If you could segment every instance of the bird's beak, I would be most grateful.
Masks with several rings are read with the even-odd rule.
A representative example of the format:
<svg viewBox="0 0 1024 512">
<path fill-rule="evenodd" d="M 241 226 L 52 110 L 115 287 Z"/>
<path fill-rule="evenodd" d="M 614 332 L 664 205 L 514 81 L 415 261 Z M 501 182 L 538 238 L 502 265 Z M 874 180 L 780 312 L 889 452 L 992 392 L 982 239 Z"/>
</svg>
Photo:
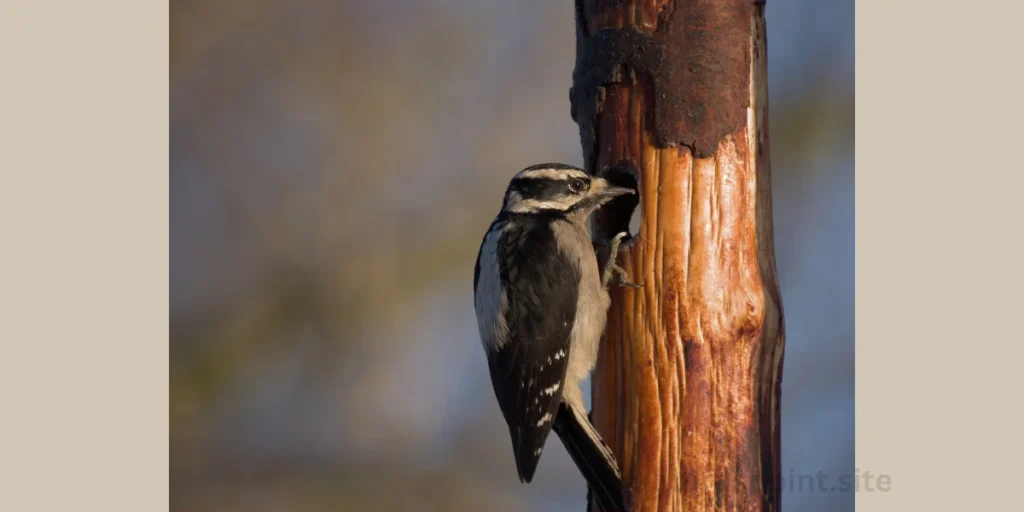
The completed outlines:
<svg viewBox="0 0 1024 512">
<path fill-rule="evenodd" d="M 597 178 L 592 185 L 592 192 L 596 195 L 598 195 L 607 200 L 611 199 L 618 196 L 635 193 L 633 189 L 611 185 L 608 181 L 602 178 Z"/>
</svg>

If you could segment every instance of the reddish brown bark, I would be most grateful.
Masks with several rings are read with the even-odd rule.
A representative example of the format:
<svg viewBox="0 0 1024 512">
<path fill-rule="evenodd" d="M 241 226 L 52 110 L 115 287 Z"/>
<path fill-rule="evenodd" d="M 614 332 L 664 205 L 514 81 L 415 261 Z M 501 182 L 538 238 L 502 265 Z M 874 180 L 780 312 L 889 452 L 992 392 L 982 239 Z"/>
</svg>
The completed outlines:
<svg viewBox="0 0 1024 512">
<path fill-rule="evenodd" d="M 782 310 L 775 269 L 768 148 L 764 8 L 755 1 L 670 0 L 578 1 L 578 58 L 572 94 L 574 117 L 579 124 L 589 172 L 603 172 L 616 166 L 634 173 L 640 195 L 641 227 L 635 238 L 619 256 L 619 263 L 642 289 L 616 288 L 594 382 L 594 422 L 618 456 L 633 511 L 778 510 L 780 505 L 779 401 L 784 341 Z M 615 233 L 628 223 L 629 207 L 611 207 L 597 217 L 598 233 Z"/>
</svg>

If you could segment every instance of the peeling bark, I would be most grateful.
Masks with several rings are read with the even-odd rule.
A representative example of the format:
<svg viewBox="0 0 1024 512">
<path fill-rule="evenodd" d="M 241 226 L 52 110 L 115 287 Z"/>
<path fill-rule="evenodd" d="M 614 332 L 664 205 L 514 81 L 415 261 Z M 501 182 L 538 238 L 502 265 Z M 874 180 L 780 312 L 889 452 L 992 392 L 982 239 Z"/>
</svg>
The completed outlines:
<svg viewBox="0 0 1024 512">
<path fill-rule="evenodd" d="M 579 50 L 572 94 L 574 119 L 579 123 L 588 172 L 603 172 L 619 181 L 635 179 L 639 192 L 640 231 L 619 255 L 619 263 L 642 289 L 614 288 L 607 330 L 593 382 L 594 422 L 617 455 L 634 511 L 778 510 L 780 506 L 780 455 L 779 406 L 784 338 L 782 307 L 775 270 L 768 146 L 764 16 L 762 3 L 753 1 L 671 0 L 577 0 Z M 601 210 L 596 217 L 597 234 L 607 236 L 627 226 L 636 196 Z"/>
</svg>

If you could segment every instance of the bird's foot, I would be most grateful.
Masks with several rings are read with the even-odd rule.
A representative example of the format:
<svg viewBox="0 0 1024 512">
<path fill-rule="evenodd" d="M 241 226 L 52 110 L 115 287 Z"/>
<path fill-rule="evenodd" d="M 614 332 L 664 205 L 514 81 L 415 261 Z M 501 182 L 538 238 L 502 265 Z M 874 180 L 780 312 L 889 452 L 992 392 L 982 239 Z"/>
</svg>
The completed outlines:
<svg viewBox="0 0 1024 512">
<path fill-rule="evenodd" d="M 623 238 L 629 233 L 625 232 L 620 232 L 611 240 L 608 260 L 602 278 L 602 286 L 607 289 L 613 275 L 616 277 L 616 284 L 633 288 L 641 288 L 643 285 L 635 284 L 629 281 L 627 273 L 616 262 L 619 248 Z"/>
</svg>

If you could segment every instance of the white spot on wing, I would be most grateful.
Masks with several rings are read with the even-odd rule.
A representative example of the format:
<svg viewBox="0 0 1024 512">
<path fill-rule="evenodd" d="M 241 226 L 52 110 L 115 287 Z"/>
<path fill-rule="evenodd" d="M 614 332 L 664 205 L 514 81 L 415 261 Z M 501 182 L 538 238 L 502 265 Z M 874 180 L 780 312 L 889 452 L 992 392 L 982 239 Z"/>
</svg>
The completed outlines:
<svg viewBox="0 0 1024 512">
<path fill-rule="evenodd" d="M 552 415 L 549 413 L 545 413 L 540 419 L 536 425 L 537 427 L 541 427 L 552 419 Z"/>
<path fill-rule="evenodd" d="M 559 389 L 560 385 L 560 383 L 556 383 L 552 386 L 544 389 L 543 392 L 545 395 L 552 396 Z"/>
</svg>

